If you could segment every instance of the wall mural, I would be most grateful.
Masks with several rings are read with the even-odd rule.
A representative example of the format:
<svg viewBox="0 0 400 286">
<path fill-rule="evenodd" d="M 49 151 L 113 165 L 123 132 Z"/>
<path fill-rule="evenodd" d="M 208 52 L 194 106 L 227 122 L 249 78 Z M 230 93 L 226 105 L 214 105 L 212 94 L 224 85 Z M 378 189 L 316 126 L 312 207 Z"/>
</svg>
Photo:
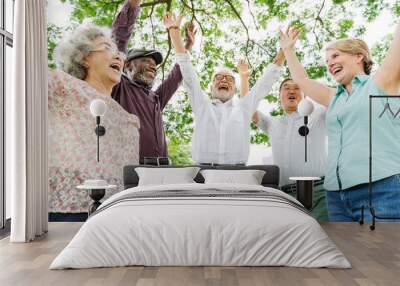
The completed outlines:
<svg viewBox="0 0 400 286">
<path fill-rule="evenodd" d="M 73 213 L 86 212 L 90 201 L 86 190 L 79 190 L 75 187 L 90 179 L 102 179 L 119 187 L 108 193 L 106 197 L 122 189 L 122 169 L 124 165 L 141 163 L 145 160 L 170 163 L 177 165 L 200 163 L 247 163 L 237 158 L 210 159 L 203 154 L 208 141 L 203 138 L 198 139 L 201 144 L 191 145 L 195 124 L 205 113 L 196 110 L 191 98 L 191 89 L 181 87 L 183 71 L 176 64 L 177 41 L 173 34 L 177 29 L 182 37 L 182 48 L 190 52 L 194 70 L 199 80 L 199 88 L 212 99 L 224 99 L 216 95 L 215 88 L 222 92 L 229 91 L 229 75 L 215 78 L 215 67 L 226 67 L 234 71 L 232 78 L 234 92 L 247 94 L 240 89 L 247 83 L 250 93 L 271 62 L 276 61 L 280 45 L 279 30 L 291 26 L 298 39 L 296 47 L 297 55 L 311 79 L 317 79 L 331 86 L 337 85 L 332 77 L 328 76 L 323 49 L 325 44 L 335 39 L 350 37 L 368 37 L 368 28 L 383 15 L 400 16 L 400 5 L 391 1 L 319 1 L 318 5 L 308 5 L 303 1 L 247 1 L 231 0 L 171 1 L 119 0 L 115 1 L 53 0 L 48 5 L 49 108 L 49 144 L 50 212 Z M 282 86 L 275 84 L 270 88 L 265 87 L 260 106 L 273 117 L 282 115 L 286 112 L 284 99 L 279 97 Z M 255 123 L 262 121 L 261 114 L 254 114 L 250 125 L 252 110 L 237 115 L 250 127 L 248 134 L 250 143 L 271 145 L 271 135 L 259 129 Z M 105 127 L 105 134 L 100 136 L 98 145 L 95 131 L 96 119 L 90 112 L 90 104 L 95 99 L 102 99 L 106 105 L 106 112 L 101 118 L 101 125 Z M 375 43 L 370 46 L 373 59 L 379 65 L 386 54 L 392 38 L 390 34 L 378 39 L 375 35 Z M 273 83 L 280 82 L 290 75 L 288 67 L 284 67 Z M 166 16 L 168 12 L 184 15 L 182 22 L 173 14 Z M 199 158 L 191 156 L 194 148 L 198 148 Z M 204 137 L 214 138 L 209 131 L 204 131 Z M 213 86 L 215 81 L 228 83 Z M 99 163 L 96 159 L 99 145 Z M 244 145 L 244 157 L 248 151 Z M 186 87 L 185 73 L 183 81 Z"/>
</svg>

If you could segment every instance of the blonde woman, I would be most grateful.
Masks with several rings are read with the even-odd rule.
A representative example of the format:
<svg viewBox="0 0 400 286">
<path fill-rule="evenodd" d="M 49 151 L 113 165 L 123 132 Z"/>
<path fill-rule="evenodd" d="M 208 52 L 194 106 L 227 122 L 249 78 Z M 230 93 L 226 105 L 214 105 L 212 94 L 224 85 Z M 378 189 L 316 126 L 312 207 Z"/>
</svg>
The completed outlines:
<svg viewBox="0 0 400 286">
<path fill-rule="evenodd" d="M 397 27 L 394 38 L 387 54 L 382 64 L 377 70 L 375 74 L 371 75 L 372 61 L 368 47 L 364 41 L 357 39 L 342 39 L 329 44 L 326 49 L 326 63 L 329 72 L 338 84 L 336 89 L 310 79 L 295 54 L 295 45 L 299 32 L 291 27 L 286 33 L 281 32 L 280 43 L 285 55 L 293 79 L 308 96 L 328 108 L 327 114 L 326 125 L 328 136 L 328 159 L 324 186 L 327 191 L 327 200 L 328 214 L 331 221 L 356 221 L 360 219 L 361 207 L 367 204 L 369 175 L 368 168 L 368 114 L 369 95 L 393 95 L 398 94 L 400 83 L 400 26 Z M 377 215 L 388 217 L 400 217 L 400 146 L 399 139 L 400 125 L 388 112 L 378 120 L 382 108 L 376 108 L 373 113 L 374 123 L 374 130 L 373 137 L 374 145 L 372 178 L 373 184 L 373 203 Z M 371 219 L 369 212 L 366 212 L 367 220 Z"/>
</svg>

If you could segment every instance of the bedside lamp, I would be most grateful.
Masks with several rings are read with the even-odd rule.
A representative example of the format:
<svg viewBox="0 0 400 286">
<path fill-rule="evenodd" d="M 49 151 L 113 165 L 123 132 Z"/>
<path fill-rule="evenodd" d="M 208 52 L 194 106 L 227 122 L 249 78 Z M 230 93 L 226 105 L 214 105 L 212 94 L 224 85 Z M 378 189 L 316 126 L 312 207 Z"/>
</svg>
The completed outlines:
<svg viewBox="0 0 400 286">
<path fill-rule="evenodd" d="M 298 106 L 298 113 L 302 116 L 304 116 L 304 125 L 300 127 L 298 131 L 300 135 L 305 137 L 305 162 L 307 162 L 307 136 L 309 133 L 309 128 L 307 127 L 308 123 L 308 116 L 313 112 L 314 108 L 314 106 L 312 102 L 305 98 L 300 101 L 300 102 Z"/>
<path fill-rule="evenodd" d="M 99 162 L 99 137 L 105 135 L 105 127 L 100 125 L 100 119 L 106 112 L 107 107 L 104 101 L 100 99 L 96 99 L 91 102 L 90 107 L 90 111 L 92 115 L 96 118 L 96 124 L 95 133 L 97 136 L 97 162 Z"/>
</svg>

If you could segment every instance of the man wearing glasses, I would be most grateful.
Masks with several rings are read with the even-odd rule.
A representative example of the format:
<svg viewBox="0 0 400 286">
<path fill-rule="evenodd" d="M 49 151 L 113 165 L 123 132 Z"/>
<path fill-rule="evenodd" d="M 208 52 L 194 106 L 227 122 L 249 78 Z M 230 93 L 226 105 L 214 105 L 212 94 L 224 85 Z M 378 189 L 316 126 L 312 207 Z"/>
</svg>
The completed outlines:
<svg viewBox="0 0 400 286">
<path fill-rule="evenodd" d="M 182 76 L 179 66 L 175 65 L 169 74 L 156 89 L 152 89 L 155 78 L 157 74 L 157 67 L 163 60 L 162 54 L 156 50 L 138 49 L 131 49 L 127 51 L 129 39 L 132 33 L 134 25 L 140 11 L 140 0 L 126 0 L 121 10 L 114 21 L 112 29 L 114 38 L 120 51 L 126 53 L 126 57 L 124 69 L 125 74 L 121 78 L 121 82 L 115 86 L 112 92 L 112 97 L 127 111 L 138 116 L 140 121 L 139 156 L 139 164 L 165 165 L 169 163 L 162 114 L 164 108 L 178 88 L 182 80 Z M 186 34 L 186 48 L 190 50 L 193 44 L 195 32 L 189 24 Z"/>
<path fill-rule="evenodd" d="M 164 18 L 164 23 L 168 30 L 176 52 L 176 59 L 182 71 L 184 85 L 188 92 L 190 102 L 194 115 L 195 126 L 192 141 L 192 159 L 200 164 L 225 165 L 242 165 L 247 162 L 249 153 L 250 135 L 250 123 L 253 112 L 257 109 L 260 100 L 269 93 L 274 82 L 278 80 L 280 69 L 284 61 L 283 53 L 279 52 L 273 64 L 268 65 L 263 75 L 251 89 L 246 97 L 234 98 L 237 89 L 233 72 L 227 68 L 217 69 L 212 77 L 211 90 L 212 98 L 208 97 L 201 87 L 198 77 L 180 36 L 179 29 L 182 18 L 168 13 Z"/>
</svg>

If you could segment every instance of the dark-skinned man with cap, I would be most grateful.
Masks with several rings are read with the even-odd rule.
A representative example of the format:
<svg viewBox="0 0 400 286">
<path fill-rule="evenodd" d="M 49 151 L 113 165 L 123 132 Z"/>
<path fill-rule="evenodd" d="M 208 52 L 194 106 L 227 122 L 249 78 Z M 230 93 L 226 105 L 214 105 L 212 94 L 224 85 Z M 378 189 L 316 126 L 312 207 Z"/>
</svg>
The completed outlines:
<svg viewBox="0 0 400 286">
<path fill-rule="evenodd" d="M 131 49 L 127 52 L 128 42 L 133 30 L 135 22 L 140 12 L 140 0 L 126 0 L 121 10 L 113 22 L 112 30 L 114 39 L 116 42 L 120 51 L 126 53 L 126 58 L 124 70 L 125 74 L 121 78 L 121 82 L 113 88 L 112 96 L 125 110 L 139 117 L 140 121 L 140 137 L 139 150 L 140 164 L 168 164 L 168 157 L 162 114 L 164 108 L 173 95 L 177 90 L 182 80 L 182 76 L 179 65 L 175 65 L 167 76 L 156 89 L 152 89 L 157 72 L 156 68 L 163 60 L 162 54 L 156 50 L 138 49 Z M 189 25 L 186 32 L 186 47 L 190 50 L 193 44 L 196 31 L 194 30 L 193 25 Z"/>
</svg>

